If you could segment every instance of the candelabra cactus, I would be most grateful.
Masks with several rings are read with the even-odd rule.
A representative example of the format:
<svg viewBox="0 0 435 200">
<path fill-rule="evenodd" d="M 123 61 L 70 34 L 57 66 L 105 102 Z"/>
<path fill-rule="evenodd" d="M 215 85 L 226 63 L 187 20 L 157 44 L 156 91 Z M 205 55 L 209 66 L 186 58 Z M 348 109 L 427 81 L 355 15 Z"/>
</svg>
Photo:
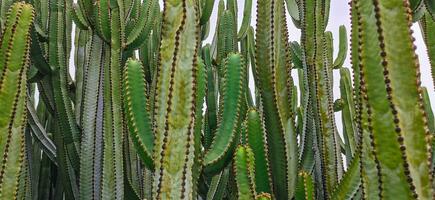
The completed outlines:
<svg viewBox="0 0 435 200">
<path fill-rule="evenodd" d="M 2 157 L 0 176 L 0 199 L 240 199 L 244 200 L 289 199 L 433 199 L 435 162 L 433 137 L 435 126 L 429 93 L 420 80 L 421 73 L 410 26 L 414 21 L 419 23 L 434 75 L 434 2 L 418 0 L 350 0 L 350 54 L 352 71 L 346 67 L 348 40 L 345 26 L 339 28 L 338 51 L 334 59 L 333 34 L 327 29 L 331 1 L 314 0 L 257 0 L 255 9 L 253 0 L 245 0 L 243 11 L 239 11 L 240 0 L 219 0 L 216 9 L 214 0 L 153 0 L 80 0 L 76 1 L 31 0 L 26 3 L 1 0 L 0 5 L 0 128 L 0 146 Z M 289 41 L 286 13 L 301 33 L 300 41 Z M 333 93 L 334 71 L 338 71 L 340 98 L 336 99 Z M 252 14 L 257 15 L 256 30 L 251 25 Z M 212 17 L 216 17 L 216 30 L 211 29 Z M 343 130 L 336 129 L 337 120 L 343 124 Z M 341 119 L 336 120 L 333 112 L 341 112 Z M 206 44 L 206 39 L 213 37 L 212 43 Z M 250 89 L 250 78 L 256 86 Z"/>
</svg>

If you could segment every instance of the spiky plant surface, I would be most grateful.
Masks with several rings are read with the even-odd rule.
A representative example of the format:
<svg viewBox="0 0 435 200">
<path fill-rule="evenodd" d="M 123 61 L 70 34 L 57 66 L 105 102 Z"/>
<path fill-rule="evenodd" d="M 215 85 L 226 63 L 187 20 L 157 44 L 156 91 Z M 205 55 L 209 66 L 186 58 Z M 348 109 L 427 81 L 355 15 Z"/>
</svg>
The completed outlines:
<svg viewBox="0 0 435 200">
<path fill-rule="evenodd" d="M 421 83 L 421 71 L 411 27 L 414 22 L 419 24 L 430 61 L 432 79 L 435 75 L 435 2 L 430 0 L 349 0 L 350 14 L 351 28 L 349 36 L 344 26 L 339 27 L 338 50 L 334 53 L 332 32 L 327 30 L 331 5 L 345 2 L 323 0 L 244 0 L 243 11 L 236 0 L 136 0 L 30 0 L 23 2 L 0 0 L 0 199 L 39 200 L 99 200 L 174 199 L 246 200 L 377 199 L 435 199 L 435 140 L 435 122 L 428 91 Z M 297 41 L 290 41 L 287 15 L 302 37 Z M 339 74 L 339 94 L 333 94 L 334 70 Z M 349 53 L 352 66 L 343 66 Z M 341 119 L 335 119 L 335 112 L 341 112 Z M 343 130 L 338 130 L 337 123 L 343 124 Z M 206 38 L 214 38 L 208 45 Z"/>
</svg>

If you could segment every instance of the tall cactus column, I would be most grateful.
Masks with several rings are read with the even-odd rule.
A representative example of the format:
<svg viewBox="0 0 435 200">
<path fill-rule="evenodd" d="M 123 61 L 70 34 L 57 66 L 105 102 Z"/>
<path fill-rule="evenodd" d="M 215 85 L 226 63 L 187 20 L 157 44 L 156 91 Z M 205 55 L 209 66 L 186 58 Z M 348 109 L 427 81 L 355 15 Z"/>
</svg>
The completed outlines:
<svg viewBox="0 0 435 200">
<path fill-rule="evenodd" d="M 198 64 L 197 51 L 199 43 L 199 24 L 197 2 L 193 0 L 166 0 L 165 4 L 159 62 L 155 92 L 154 118 L 155 122 L 155 139 L 154 158 L 155 172 L 153 184 L 153 195 L 155 199 L 193 199 L 193 186 L 196 180 L 192 180 L 193 166 L 195 159 L 194 130 L 195 118 L 196 72 Z"/>
<path fill-rule="evenodd" d="M 30 38 L 30 29 L 34 16 L 33 6 L 22 3 L 15 3 L 11 8 L 8 13 L 6 22 L 0 37 L 0 134 L 0 152 L 2 156 L 1 162 L 0 179 L 0 199 L 13 199 L 17 197 L 18 187 L 18 182 L 21 171 L 26 170 L 24 164 L 24 131 L 27 121 L 26 117 L 27 83 L 27 75 L 29 60 Z"/>
<path fill-rule="evenodd" d="M 413 40 L 410 29 L 411 19 L 409 3 L 398 0 L 383 1 L 379 0 L 372 1 L 353 1 L 353 10 L 357 12 L 358 24 L 358 48 L 360 95 L 362 102 L 362 129 L 362 146 L 372 148 L 371 152 L 373 161 L 371 166 L 366 164 L 369 159 L 362 157 L 366 162 L 362 164 L 362 178 L 365 198 L 396 199 L 433 199 L 429 166 L 430 160 L 430 136 L 423 102 L 418 59 L 414 51 Z M 379 187 L 370 187 L 377 184 Z"/>
<path fill-rule="evenodd" d="M 293 189 L 296 184 L 295 179 L 288 174 L 296 173 L 297 167 L 295 163 L 289 163 L 290 158 L 296 157 L 297 151 L 290 151 L 287 134 L 292 131 L 286 130 L 286 125 L 288 120 L 293 124 L 293 115 L 291 105 L 291 90 L 293 85 L 290 73 L 291 68 L 290 61 L 290 57 L 287 38 L 288 38 L 287 29 L 285 18 L 284 1 L 280 0 L 264 0 L 258 2 L 257 7 L 256 59 L 255 67 L 256 77 L 256 85 L 259 91 L 261 98 L 261 105 L 263 109 L 266 130 L 268 151 L 274 192 L 277 199 L 290 199 L 294 192 Z"/>
</svg>

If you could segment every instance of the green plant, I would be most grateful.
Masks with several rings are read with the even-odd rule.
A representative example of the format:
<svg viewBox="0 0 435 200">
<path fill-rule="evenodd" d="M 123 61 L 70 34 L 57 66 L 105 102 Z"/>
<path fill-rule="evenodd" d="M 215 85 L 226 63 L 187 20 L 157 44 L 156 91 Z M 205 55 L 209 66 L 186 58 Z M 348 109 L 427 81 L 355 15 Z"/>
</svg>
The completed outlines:
<svg viewBox="0 0 435 200">
<path fill-rule="evenodd" d="M 258 0 L 253 13 L 253 0 L 245 0 L 243 11 L 238 11 L 240 0 L 218 0 L 216 32 L 210 32 L 215 0 L 165 0 L 162 10 L 158 0 L 80 0 L 76 2 L 61 0 L 30 0 L 26 3 L 1 0 L 0 5 L 0 152 L 3 156 L 0 174 L 0 199 L 229 199 L 256 200 L 277 199 L 433 199 L 435 193 L 434 118 L 427 89 L 421 86 L 419 65 L 411 29 L 412 22 L 419 22 L 434 76 L 435 38 L 434 4 L 429 0 L 350 0 L 351 21 L 350 46 L 351 69 L 344 67 L 348 48 L 348 37 L 344 25 L 339 28 L 339 49 L 334 59 L 333 34 L 327 30 L 331 2 L 327 0 Z M 300 41 L 289 41 L 286 13 L 301 33 Z M 333 99 L 334 71 L 339 73 L 340 99 Z M 342 131 L 337 129 L 335 112 L 341 112 Z M 251 25 L 251 16 L 256 12 L 256 30 Z M 292 71 L 297 72 L 298 82 L 293 81 Z M 207 37 L 213 37 L 211 44 L 204 44 Z M 249 88 L 250 78 L 255 84 L 255 88 Z M 237 18 L 239 12 L 243 12 L 243 19 Z"/>
</svg>

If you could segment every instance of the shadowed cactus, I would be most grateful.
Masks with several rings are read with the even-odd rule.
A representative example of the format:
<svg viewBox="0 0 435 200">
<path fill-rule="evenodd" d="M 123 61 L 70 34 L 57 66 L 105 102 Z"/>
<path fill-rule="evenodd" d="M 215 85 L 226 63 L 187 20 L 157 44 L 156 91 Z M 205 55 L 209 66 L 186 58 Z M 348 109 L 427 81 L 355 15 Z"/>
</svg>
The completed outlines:
<svg viewBox="0 0 435 200">
<path fill-rule="evenodd" d="M 26 3 L 14 3 L 10 0 L 0 0 L 0 149 L 2 153 L 0 176 L 0 199 L 85 199 L 124 200 L 155 199 L 265 200 L 356 199 L 434 199 L 435 142 L 432 138 L 435 133 L 435 125 L 430 99 L 431 92 L 421 85 L 421 70 L 415 50 L 411 24 L 419 22 L 434 78 L 434 3 L 429 0 L 353 0 L 349 2 L 351 27 L 349 37 L 344 25 L 338 29 L 338 49 L 334 50 L 334 39 L 331 31 L 327 30 L 331 4 L 339 3 L 326 0 L 247 0 L 243 2 L 234 0 L 85 0 L 71 1 L 59 0 L 31 0 Z M 297 41 L 289 41 L 287 13 L 302 37 Z M 349 45 L 351 69 L 346 66 Z M 256 15 L 256 28 L 252 27 L 252 16 Z M 339 94 L 333 94 L 333 86 L 339 86 Z M 341 119 L 335 118 L 335 112 L 341 112 Z M 342 131 L 336 127 L 340 122 L 343 126 Z"/>
</svg>

